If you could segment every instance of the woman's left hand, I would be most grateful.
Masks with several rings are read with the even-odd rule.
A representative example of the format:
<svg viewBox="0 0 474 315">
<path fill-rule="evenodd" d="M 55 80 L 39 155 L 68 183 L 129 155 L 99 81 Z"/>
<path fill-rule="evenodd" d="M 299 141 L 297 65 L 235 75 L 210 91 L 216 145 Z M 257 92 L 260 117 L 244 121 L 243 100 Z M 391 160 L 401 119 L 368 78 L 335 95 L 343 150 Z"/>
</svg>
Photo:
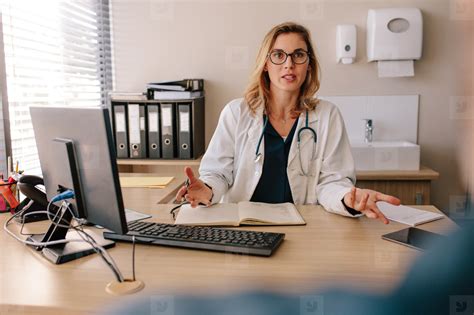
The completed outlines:
<svg viewBox="0 0 474 315">
<path fill-rule="evenodd" d="M 376 219 L 380 219 L 383 223 L 388 224 L 389 222 L 387 218 L 383 214 L 377 206 L 376 203 L 378 201 L 384 201 L 394 205 L 400 205 L 400 201 L 398 198 L 388 195 L 372 190 L 353 187 L 350 192 L 345 195 L 343 200 L 345 205 L 363 213 L 365 215 L 370 218 Z"/>
</svg>

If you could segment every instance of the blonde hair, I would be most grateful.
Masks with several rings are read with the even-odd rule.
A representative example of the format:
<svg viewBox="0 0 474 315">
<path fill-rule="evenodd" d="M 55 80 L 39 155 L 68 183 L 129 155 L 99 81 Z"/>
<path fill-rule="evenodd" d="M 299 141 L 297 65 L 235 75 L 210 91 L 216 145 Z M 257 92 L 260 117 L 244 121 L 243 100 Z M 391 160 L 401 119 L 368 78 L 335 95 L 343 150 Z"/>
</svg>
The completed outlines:
<svg viewBox="0 0 474 315">
<path fill-rule="evenodd" d="M 320 76 L 319 64 L 311 42 L 310 32 L 304 26 L 291 22 L 285 22 L 274 27 L 268 32 L 263 41 L 257 56 L 255 69 L 251 75 L 250 80 L 245 92 L 244 98 L 251 112 L 255 114 L 256 110 L 263 105 L 265 112 L 269 112 L 268 103 L 271 97 L 270 90 L 270 79 L 268 73 L 264 70 L 268 54 L 272 48 L 277 38 L 280 34 L 294 33 L 300 35 L 307 45 L 309 56 L 309 66 L 306 78 L 300 89 L 300 94 L 297 101 L 296 108 L 292 109 L 292 114 L 297 115 L 304 110 L 313 111 L 319 101 L 315 96 L 320 87 L 320 83 L 319 74 Z"/>
</svg>

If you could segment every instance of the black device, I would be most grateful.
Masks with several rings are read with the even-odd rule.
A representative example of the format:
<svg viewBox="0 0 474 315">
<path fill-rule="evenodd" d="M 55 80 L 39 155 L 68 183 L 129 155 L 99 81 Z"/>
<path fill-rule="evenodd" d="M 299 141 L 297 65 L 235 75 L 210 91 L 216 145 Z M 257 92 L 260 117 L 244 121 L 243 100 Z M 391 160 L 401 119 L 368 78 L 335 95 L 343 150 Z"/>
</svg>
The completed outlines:
<svg viewBox="0 0 474 315">
<path fill-rule="evenodd" d="M 30 111 L 46 190 L 47 199 L 50 200 L 59 193 L 66 190 L 73 190 L 75 195 L 71 207 L 75 217 L 85 219 L 91 223 L 100 225 L 120 233 L 127 233 L 127 227 L 121 191 L 109 113 L 107 108 L 101 107 L 30 107 Z M 37 246 L 36 250 L 42 250 L 44 256 L 55 263 L 61 263 L 95 252 L 88 243 L 70 242 L 64 244 L 49 246 Z M 52 241 L 68 238 L 67 233 L 75 233 L 70 237 L 79 238 L 76 233 L 52 224 L 48 232 L 43 235 L 36 235 L 30 240 L 39 241 Z M 106 248 L 114 245 L 113 241 L 103 239 L 102 235 L 96 234 L 92 236 L 98 244 Z M 73 217 L 66 211 L 61 214 L 63 222 L 69 222 Z"/>
<path fill-rule="evenodd" d="M 416 249 L 421 250 L 425 250 L 430 248 L 432 244 L 439 240 L 444 238 L 445 236 L 435 233 L 411 227 L 405 229 L 383 235 L 382 234 L 382 239 L 390 241 Z"/>
<path fill-rule="evenodd" d="M 195 249 L 199 249 L 263 256 L 270 256 L 279 246 L 284 239 L 285 235 L 281 233 L 261 232 L 200 226 L 194 226 L 165 224 L 139 221 L 141 222 L 133 222 L 128 225 L 129 232 L 124 235 L 111 232 L 104 232 L 104 238 L 119 241 L 125 241 L 132 242 L 132 237 L 135 236 L 135 241 L 139 243 L 180 247 Z"/>
<path fill-rule="evenodd" d="M 15 213 L 22 211 L 21 215 L 15 217 L 16 222 L 27 223 L 45 220 L 49 219 L 45 213 L 32 213 L 46 210 L 48 203 L 47 197 L 45 191 L 43 178 L 35 175 L 22 175 L 18 182 L 18 187 L 21 193 L 26 197 L 18 206 L 15 210 Z M 50 208 L 51 213 L 55 214 L 59 207 L 53 204 Z"/>
</svg>

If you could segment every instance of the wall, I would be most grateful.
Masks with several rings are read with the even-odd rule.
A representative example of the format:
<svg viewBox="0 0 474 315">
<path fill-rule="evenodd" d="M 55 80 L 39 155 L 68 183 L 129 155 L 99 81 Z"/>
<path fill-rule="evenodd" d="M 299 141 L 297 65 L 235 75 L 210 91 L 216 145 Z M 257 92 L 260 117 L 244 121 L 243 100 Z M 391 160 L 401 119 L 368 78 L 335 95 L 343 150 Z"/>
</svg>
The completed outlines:
<svg viewBox="0 0 474 315">
<path fill-rule="evenodd" d="M 146 82 L 193 77 L 206 79 L 206 142 L 211 137 L 221 110 L 227 102 L 242 95 L 260 43 L 267 31 L 276 24 L 290 20 L 302 23 L 310 29 L 319 55 L 322 71 L 321 95 L 401 95 L 420 94 L 420 104 L 418 142 L 421 146 L 421 163 L 440 172 L 441 178 L 433 184 L 432 199 L 435 205 L 446 210 L 454 200 L 459 200 L 464 193 L 455 152 L 461 141 L 458 136 L 459 124 L 464 118 L 464 104 L 471 99 L 468 89 L 472 85 L 459 83 L 472 80 L 473 71 L 464 62 L 467 57 L 472 58 L 473 25 L 474 13 L 463 5 L 470 0 L 411 0 L 361 1 L 357 0 L 297 1 L 284 1 L 204 0 L 200 1 L 112 0 L 114 54 L 116 91 L 143 91 Z M 422 10 L 424 19 L 424 35 L 423 58 L 415 63 L 415 78 L 378 79 L 376 65 L 367 61 L 365 46 L 366 17 L 368 8 L 417 7 Z M 356 24 L 358 31 L 357 63 L 348 66 L 335 63 L 335 36 L 336 24 Z"/>
</svg>

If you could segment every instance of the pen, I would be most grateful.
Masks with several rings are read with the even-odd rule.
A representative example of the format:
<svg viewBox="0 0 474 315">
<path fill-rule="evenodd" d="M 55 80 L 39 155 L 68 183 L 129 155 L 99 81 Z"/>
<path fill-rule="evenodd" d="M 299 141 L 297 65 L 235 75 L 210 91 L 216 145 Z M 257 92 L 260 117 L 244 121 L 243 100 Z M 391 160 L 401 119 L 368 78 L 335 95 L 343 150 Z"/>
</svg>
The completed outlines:
<svg viewBox="0 0 474 315">
<path fill-rule="evenodd" d="M 15 173 L 18 174 L 19 170 L 19 162 L 17 159 L 16 164 L 16 168 Z"/>
</svg>

